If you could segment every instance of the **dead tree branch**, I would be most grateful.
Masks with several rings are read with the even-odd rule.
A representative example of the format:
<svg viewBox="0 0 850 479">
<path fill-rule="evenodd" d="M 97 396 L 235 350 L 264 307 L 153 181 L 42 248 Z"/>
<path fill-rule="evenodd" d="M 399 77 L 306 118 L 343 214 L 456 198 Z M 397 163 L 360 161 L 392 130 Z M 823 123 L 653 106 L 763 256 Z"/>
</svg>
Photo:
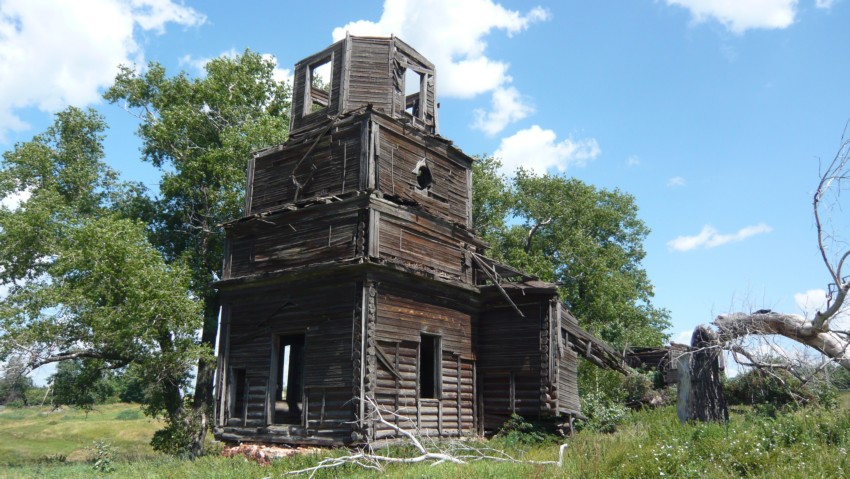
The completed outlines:
<svg viewBox="0 0 850 479">
<path fill-rule="evenodd" d="M 397 419 L 402 423 L 416 425 L 415 421 L 408 417 L 379 406 L 372 398 L 366 398 L 373 412 L 371 417 L 375 422 L 393 430 L 404 443 L 413 446 L 419 455 L 399 457 L 377 454 L 368 446 L 351 451 L 348 455 L 324 459 L 314 466 L 289 472 L 286 475 L 296 475 L 307 474 L 312 478 L 319 470 L 330 469 L 350 465 L 381 471 L 386 464 L 407 464 L 428 463 L 438 465 L 443 463 L 464 464 L 477 461 L 509 462 L 523 464 L 562 466 L 567 444 L 562 444 L 559 449 L 559 457 L 557 461 L 531 461 L 514 458 L 504 451 L 487 447 L 476 447 L 473 443 L 454 440 L 441 442 L 431 441 L 430 448 L 424 444 L 423 436 L 416 427 L 411 430 L 400 427 L 393 420 Z"/>
</svg>

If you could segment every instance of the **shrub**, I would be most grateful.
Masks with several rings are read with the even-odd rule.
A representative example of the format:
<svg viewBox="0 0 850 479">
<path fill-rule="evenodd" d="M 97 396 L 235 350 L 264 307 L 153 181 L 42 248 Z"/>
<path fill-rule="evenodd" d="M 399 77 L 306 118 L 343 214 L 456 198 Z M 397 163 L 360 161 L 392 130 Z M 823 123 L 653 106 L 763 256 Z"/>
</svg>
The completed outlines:
<svg viewBox="0 0 850 479">
<path fill-rule="evenodd" d="M 109 473 L 114 471 L 113 459 L 114 447 L 107 441 L 99 440 L 94 442 L 90 449 L 93 453 L 94 459 L 92 466 L 95 471 L 102 473 Z"/>
<path fill-rule="evenodd" d="M 835 388 L 822 381 L 815 381 L 804 384 L 791 374 L 783 370 L 765 371 L 754 369 L 727 381 L 724 385 L 724 392 L 729 403 L 733 405 L 752 405 L 757 412 L 769 417 L 774 417 L 779 409 L 814 404 L 826 407 L 834 407 L 837 403 L 837 393 Z"/>
<path fill-rule="evenodd" d="M 578 427 L 581 429 L 588 429 L 606 433 L 615 431 L 617 427 L 626 417 L 628 413 L 628 409 L 622 403 L 603 394 L 597 393 L 588 393 L 582 400 L 582 412 L 589 419 L 579 422 Z"/>
<path fill-rule="evenodd" d="M 501 427 L 494 437 L 501 438 L 504 443 L 507 447 L 513 447 L 519 445 L 531 446 L 552 440 L 553 436 L 547 433 L 544 427 L 529 422 L 524 418 L 517 414 L 512 414 L 510 418 Z"/>
</svg>

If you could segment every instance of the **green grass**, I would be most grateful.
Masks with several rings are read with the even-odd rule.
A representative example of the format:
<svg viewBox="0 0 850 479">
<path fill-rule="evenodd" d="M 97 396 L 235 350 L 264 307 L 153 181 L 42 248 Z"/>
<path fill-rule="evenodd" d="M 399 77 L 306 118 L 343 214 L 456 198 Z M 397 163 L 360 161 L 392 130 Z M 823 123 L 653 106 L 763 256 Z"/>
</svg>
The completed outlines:
<svg viewBox="0 0 850 479">
<path fill-rule="evenodd" d="M 757 415 L 747 408 L 735 409 L 729 424 L 679 425 L 672 408 L 631 413 L 615 434 L 582 432 L 566 440 L 569 445 L 563 467 L 485 462 L 464 464 L 387 466 L 381 473 L 352 467 L 320 472 L 316 478 L 493 478 L 516 477 L 544 478 L 555 477 L 574 478 L 703 477 L 714 478 L 759 477 L 807 478 L 812 477 L 847 477 L 850 473 L 847 451 L 850 447 L 850 412 L 843 408 L 836 410 L 805 409 L 771 418 Z M 85 419 L 84 414 L 73 411 L 48 414 L 42 409 L 0 410 L 0 462 L 5 461 L 5 468 L 0 467 L 0 477 L 85 478 L 98 476 L 87 461 L 87 449 L 95 439 L 106 439 L 117 447 L 114 472 L 99 476 L 122 478 L 244 478 L 283 477 L 287 471 L 310 466 L 329 455 L 345 453 L 340 450 L 276 461 L 272 466 L 263 467 L 242 458 L 204 457 L 192 462 L 154 454 L 146 443 L 158 425 L 145 418 L 134 418 L 131 405 L 104 406 Z M 552 440 L 529 446 L 519 446 L 505 439 L 495 439 L 486 445 L 508 449 L 513 456 L 534 460 L 556 460 L 559 442 Z M 49 456 L 67 453 L 67 462 L 50 461 Z"/>
<path fill-rule="evenodd" d="M 88 449 L 95 440 L 107 440 L 115 446 L 117 455 L 129 459 L 151 457 L 155 454 L 148 444 L 154 431 L 161 427 L 161 423 L 142 416 L 136 405 L 112 404 L 100 406 L 88 415 L 81 411 L 67 408 L 54 412 L 50 407 L 6 408 L 0 411 L 0 467 L 41 462 L 74 461 L 85 461 L 91 456 Z"/>
</svg>

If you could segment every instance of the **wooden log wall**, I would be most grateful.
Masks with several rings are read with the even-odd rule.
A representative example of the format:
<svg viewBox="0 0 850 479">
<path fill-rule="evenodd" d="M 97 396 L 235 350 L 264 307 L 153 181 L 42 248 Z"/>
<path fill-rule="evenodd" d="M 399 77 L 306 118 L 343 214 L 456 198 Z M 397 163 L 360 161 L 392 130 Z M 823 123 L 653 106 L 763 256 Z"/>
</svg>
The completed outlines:
<svg viewBox="0 0 850 479">
<path fill-rule="evenodd" d="M 378 349 L 377 382 L 374 394 L 381 407 L 390 410 L 398 410 L 413 422 L 406 425 L 400 420 L 399 425 L 411 429 L 418 425 L 421 433 L 428 435 L 466 435 L 475 433 L 474 388 L 473 316 L 469 311 L 468 300 L 466 306 L 421 288 L 379 283 L 377 298 L 377 318 L 375 329 Z M 442 348 L 441 366 L 442 370 L 438 398 L 421 398 L 418 375 L 421 334 L 440 336 Z M 394 431 L 386 426 L 374 425 L 374 438 L 382 438 L 394 435 Z"/>
<path fill-rule="evenodd" d="M 294 72 L 291 119 L 290 132 L 295 133 L 299 131 L 312 128 L 327 120 L 328 116 L 334 116 L 341 112 L 344 77 L 344 61 L 346 45 L 346 41 L 342 40 L 332 45 L 328 48 L 303 60 L 295 65 Z M 308 89 L 312 86 L 309 82 L 310 77 L 309 70 L 311 66 L 326 59 L 331 59 L 330 97 L 328 107 L 314 112 L 309 112 L 310 105 L 305 105 L 309 95 Z"/>
<path fill-rule="evenodd" d="M 548 326 L 549 297 L 538 297 L 529 295 L 514 297 L 515 301 L 525 317 L 521 317 L 503 300 L 484 300 L 484 304 L 495 305 L 484 310 L 480 315 L 477 347 L 478 375 L 481 385 L 482 416 L 484 430 L 494 431 L 514 413 L 530 417 L 539 417 L 544 409 L 541 400 L 541 384 L 548 376 L 541 366 L 548 356 L 541 351 L 541 328 Z"/>
<path fill-rule="evenodd" d="M 365 233 L 361 226 L 365 227 L 367 198 L 361 197 L 339 202 L 315 205 L 297 210 L 281 212 L 259 219 L 253 218 L 228 227 L 229 249 L 225 260 L 224 279 L 338 260 L 353 258 L 362 253 Z"/>
<path fill-rule="evenodd" d="M 379 135 L 380 146 L 377 159 L 378 173 L 378 188 L 386 195 L 392 196 L 417 203 L 424 209 L 451 222 L 470 227 L 469 208 L 471 193 L 468 172 L 472 164 L 472 159 L 452 147 L 446 142 L 424 135 L 417 134 L 393 121 L 375 115 L 375 122 L 379 127 Z M 418 189 L 416 170 L 417 164 L 424 159 L 434 179 L 431 188 L 427 190 Z"/>
<path fill-rule="evenodd" d="M 352 421 L 354 416 L 351 404 L 353 383 L 352 350 L 352 312 L 361 300 L 355 278 L 330 281 L 326 278 L 318 278 L 309 282 L 281 284 L 254 290 L 249 293 L 226 292 L 222 299 L 230 311 L 227 355 L 230 369 L 245 369 L 248 385 L 247 418 L 229 417 L 220 426 L 237 426 L 260 427 L 268 426 L 273 422 L 268 413 L 274 385 L 271 377 L 273 365 L 272 346 L 276 337 L 281 335 L 304 334 L 304 396 L 306 400 L 302 406 L 306 417 L 306 430 L 301 433 L 326 441 L 346 442 L 350 439 Z"/>
<path fill-rule="evenodd" d="M 281 148 L 269 150 L 254 159 L 253 173 L 248 190 L 251 192 L 250 207 L 245 216 L 272 209 L 278 206 L 294 202 L 297 188 L 292 179 L 293 172 L 298 181 L 305 186 L 298 193 L 298 200 L 317 196 L 340 195 L 360 189 L 361 173 L 361 157 L 363 145 L 362 121 L 344 121 L 337 124 L 332 129 L 322 128 L 292 139 Z"/>
</svg>

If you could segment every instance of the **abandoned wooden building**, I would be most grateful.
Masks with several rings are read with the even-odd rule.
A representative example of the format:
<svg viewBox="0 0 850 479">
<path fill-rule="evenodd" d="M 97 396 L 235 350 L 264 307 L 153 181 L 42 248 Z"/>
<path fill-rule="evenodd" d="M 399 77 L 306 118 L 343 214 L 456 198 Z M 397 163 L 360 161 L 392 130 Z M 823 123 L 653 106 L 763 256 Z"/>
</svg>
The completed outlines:
<svg viewBox="0 0 850 479">
<path fill-rule="evenodd" d="M 376 419 L 375 408 L 395 412 L 390 420 L 399 427 L 442 436 L 472 435 L 495 429 L 514 412 L 529 417 L 567 417 L 580 413 L 577 385 L 577 351 L 595 361 L 616 364 L 615 353 L 585 333 L 559 300 L 556 287 L 484 257 L 487 245 L 471 231 L 471 158 L 438 133 L 435 66 L 398 38 L 348 37 L 295 65 L 290 136 L 285 144 L 256 152 L 248 167 L 244 216 L 225 225 L 227 235 L 223 277 L 217 284 L 222 302 L 214 432 L 222 440 L 325 444 L 348 444 L 389 438 L 397 432 Z"/>
</svg>

